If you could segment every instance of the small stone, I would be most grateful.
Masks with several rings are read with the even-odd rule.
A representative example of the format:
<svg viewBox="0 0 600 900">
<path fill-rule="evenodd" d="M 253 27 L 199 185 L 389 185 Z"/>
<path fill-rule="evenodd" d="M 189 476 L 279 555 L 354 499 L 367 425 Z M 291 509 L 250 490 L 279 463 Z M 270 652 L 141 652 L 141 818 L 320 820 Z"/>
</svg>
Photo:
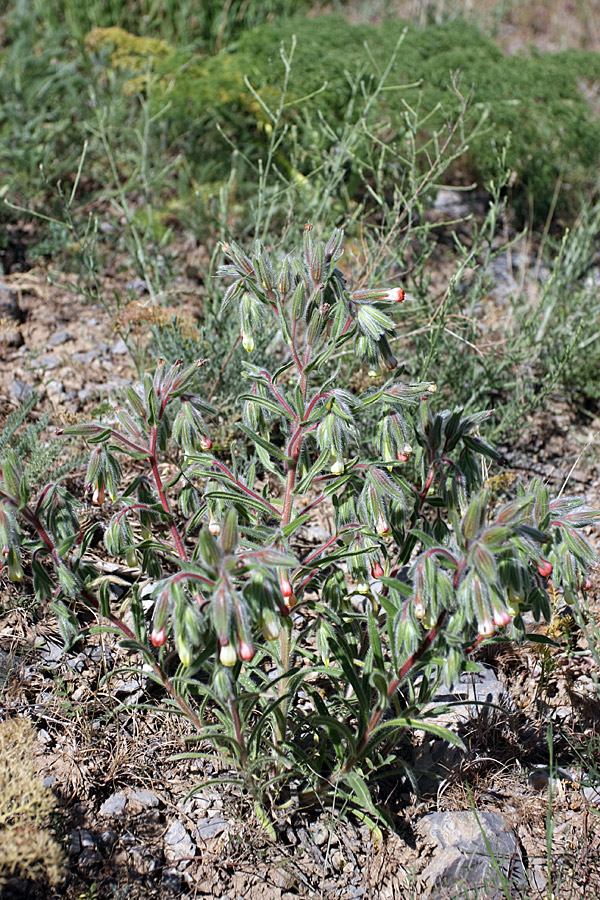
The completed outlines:
<svg viewBox="0 0 600 900">
<path fill-rule="evenodd" d="M 107 848 L 112 848 L 118 839 L 117 833 L 112 830 L 108 829 L 101 833 L 100 838 L 101 843 Z"/>
<path fill-rule="evenodd" d="M 181 821 L 175 820 L 171 825 L 164 836 L 165 848 L 165 855 L 169 861 L 173 862 L 195 856 L 196 847 Z"/>
<path fill-rule="evenodd" d="M 140 295 L 148 292 L 148 287 L 146 281 L 140 277 L 137 277 L 132 280 L 126 283 L 126 287 L 130 292 L 139 294 Z"/>
<path fill-rule="evenodd" d="M 429 897 L 442 897 L 444 889 L 451 885 L 458 896 L 461 891 L 468 897 L 470 891 L 490 888 L 489 897 L 500 898 L 498 868 L 505 879 L 520 887 L 527 881 L 517 839 L 504 817 L 496 812 L 479 812 L 476 816 L 470 811 L 444 813 L 431 813 L 419 821 L 418 829 L 428 842 L 437 845 L 432 860 L 422 873 L 421 877 L 427 888 Z M 496 884 L 496 890 L 490 887 Z"/>
<path fill-rule="evenodd" d="M 222 833 L 229 830 L 229 823 L 219 816 L 215 816 L 202 822 L 197 825 L 197 833 L 200 840 L 205 841 L 217 836 Z"/>
<path fill-rule="evenodd" d="M 133 801 L 146 808 L 153 808 L 158 807 L 160 802 L 158 797 L 152 792 L 144 790 L 132 792 L 129 796 L 129 801 Z"/>
<path fill-rule="evenodd" d="M 124 355 L 129 352 L 127 346 L 122 338 L 119 338 L 115 344 L 111 348 L 111 352 L 116 355 Z"/>
<path fill-rule="evenodd" d="M 45 788 L 51 788 L 57 782 L 57 778 L 53 775 L 49 775 L 44 778 L 42 783 Z"/>
<path fill-rule="evenodd" d="M 122 793 L 117 792 L 109 797 L 102 805 L 99 811 L 100 815 L 109 817 L 112 816 L 119 816 L 123 814 L 127 801 L 126 796 Z"/>
<path fill-rule="evenodd" d="M 79 867 L 83 868 L 92 866 L 101 861 L 102 857 L 98 850 L 91 848 L 85 848 L 81 852 L 77 861 Z"/>
<path fill-rule="evenodd" d="M 88 365 L 101 354 L 98 349 L 93 349 L 88 351 L 74 353 L 71 357 L 73 361 L 81 363 Z"/>
<path fill-rule="evenodd" d="M 47 371 L 55 369 L 61 365 L 61 360 L 56 356 L 52 354 L 44 354 L 39 357 L 37 363 L 37 367 L 42 368 Z"/>
<path fill-rule="evenodd" d="M 591 786 L 583 787 L 583 793 L 585 798 L 587 802 L 596 807 L 600 807 L 600 790 L 597 789 Z"/>
<path fill-rule="evenodd" d="M 84 829 L 80 829 L 79 832 L 81 844 L 82 848 L 97 848 L 96 840 L 93 834 L 88 830 Z"/>
<path fill-rule="evenodd" d="M 14 323 L 14 330 L 9 323 L 8 331 L 0 332 L 0 343 L 14 347 L 21 347 L 24 342 L 22 334 L 19 327 L 25 320 L 26 316 L 24 311 L 19 306 L 17 293 L 5 285 L 0 282 L 0 319 L 4 319 Z"/>
<path fill-rule="evenodd" d="M 530 886 L 532 887 L 542 895 L 546 894 L 546 890 L 548 885 L 548 879 L 547 870 L 543 868 L 536 868 L 538 867 L 529 870 L 529 878 Z"/>
<path fill-rule="evenodd" d="M 312 831 L 312 835 L 314 842 L 317 846 L 321 846 L 327 842 L 329 836 L 329 832 L 327 828 L 321 823 L 317 823 Z"/>
<path fill-rule="evenodd" d="M 469 204 L 464 199 L 464 193 L 444 188 L 440 188 L 437 192 L 434 202 L 434 209 L 439 213 L 454 219 L 462 218 L 468 216 L 470 212 Z"/>
<path fill-rule="evenodd" d="M 73 336 L 69 332 L 65 330 L 61 330 L 56 332 L 49 337 L 48 344 L 51 346 L 58 346 L 63 344 L 68 341 L 73 340 Z"/>
<path fill-rule="evenodd" d="M 182 875 L 177 870 L 164 868 L 163 870 L 161 882 L 162 890 L 167 894 L 180 895 L 182 884 Z"/>
<path fill-rule="evenodd" d="M 11 394 L 16 401 L 20 403 L 25 402 L 33 394 L 33 388 L 29 385 L 19 379 L 15 379 L 12 383 L 10 388 Z"/>
<path fill-rule="evenodd" d="M 81 842 L 79 830 L 75 830 L 69 833 L 69 838 L 70 842 L 68 851 L 70 856 L 78 856 L 81 851 Z"/>
<path fill-rule="evenodd" d="M 57 405 L 63 402 L 66 396 L 66 394 L 63 383 L 57 380 L 48 381 L 45 386 L 47 396 L 51 403 Z"/>
<path fill-rule="evenodd" d="M 343 854 L 339 851 L 335 851 L 331 856 L 331 861 L 332 865 L 336 870 L 341 871 L 344 867 L 345 863 L 345 859 Z"/>
</svg>

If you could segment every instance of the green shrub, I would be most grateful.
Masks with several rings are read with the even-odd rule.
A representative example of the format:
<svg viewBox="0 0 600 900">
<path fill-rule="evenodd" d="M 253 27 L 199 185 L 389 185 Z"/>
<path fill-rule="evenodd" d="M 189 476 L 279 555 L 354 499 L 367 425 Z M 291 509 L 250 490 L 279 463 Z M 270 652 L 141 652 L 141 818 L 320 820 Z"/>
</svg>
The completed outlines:
<svg viewBox="0 0 600 900">
<path fill-rule="evenodd" d="M 131 572 L 131 587 L 115 604 L 107 577 L 87 554 L 97 528 L 81 520 L 78 500 L 60 484 L 51 484 L 35 499 L 17 453 L 7 451 L 0 463 L 0 544 L 9 580 L 20 582 L 30 565 L 37 598 L 51 601 L 67 644 L 80 635 L 76 613 L 81 606 L 97 614 L 127 649 L 141 654 L 175 710 L 186 715 L 197 731 L 192 739 L 208 740 L 253 800 L 263 821 L 266 804 L 314 803 L 328 793 L 372 826 L 380 815 L 369 794 L 378 772 L 404 766 L 400 740 L 417 727 L 458 743 L 457 737 L 426 718 L 424 711 L 442 677 L 450 684 L 466 668 L 473 648 L 490 639 L 514 640 L 525 635 L 524 611 L 549 619 L 557 591 L 570 603 L 591 586 L 586 572 L 596 556 L 581 531 L 598 519 L 598 512 L 584 509 L 582 497 L 551 497 L 540 481 L 499 507 L 490 488 L 489 463 L 502 460 L 477 431 L 489 412 L 467 415 L 458 407 L 434 413 L 429 407 L 437 385 L 399 381 L 390 342 L 405 294 L 401 287 L 351 289 L 338 268 L 344 234 L 336 229 L 326 243 L 315 241 L 307 224 L 301 251 L 276 259 L 258 240 L 249 256 L 234 242 L 221 248 L 229 261 L 219 272 L 230 280 L 222 305 L 238 322 L 247 361 L 236 399 L 244 413 L 236 428 L 247 453 L 224 455 L 207 434 L 218 413 L 194 388 L 201 360 L 185 368 L 160 361 L 137 388 L 128 387 L 109 424 L 95 422 L 66 429 L 92 445 L 86 477 L 93 503 L 105 513 L 104 547 L 110 557 L 123 559 Z M 346 346 L 371 366 L 387 369 L 387 379 L 358 393 L 346 390 L 328 364 Z M 280 355 L 276 368 L 260 353 L 256 337 L 270 320 L 277 332 Z M 319 526 L 316 545 L 308 546 L 301 529 Z M 370 409 L 377 410 L 377 429 L 370 428 Z"/>
<path fill-rule="evenodd" d="M 489 108 L 489 130 L 474 140 L 463 162 L 477 179 L 484 181 L 495 173 L 497 150 L 511 135 L 507 161 L 524 193 L 533 195 L 538 213 L 543 215 L 549 207 L 557 178 L 568 172 L 564 202 L 571 200 L 579 188 L 593 183 L 600 150 L 600 124 L 586 97 L 586 86 L 600 82 L 600 55 L 572 50 L 561 53 L 506 55 L 490 40 L 462 20 L 417 30 L 398 20 L 379 26 L 352 26 L 339 17 L 322 16 L 318 21 L 300 18 L 262 26 L 241 35 L 237 41 L 217 56 L 195 62 L 176 53 L 155 63 L 158 80 L 156 104 L 168 99 L 171 134 L 184 141 L 190 158 L 205 166 L 208 154 L 217 170 L 224 145 L 216 126 L 221 126 L 234 144 L 254 159 L 263 152 L 271 124 L 259 99 L 272 106 L 285 72 L 280 53 L 282 43 L 289 49 L 294 34 L 298 42 L 289 85 L 288 120 L 298 126 L 301 141 L 313 144 L 315 158 L 334 149 L 325 142 L 319 119 L 334 123 L 343 119 L 352 95 L 352 82 L 378 80 L 406 28 L 406 36 L 395 59 L 386 87 L 369 114 L 371 129 L 377 123 L 383 140 L 402 143 L 406 136 L 405 103 L 431 113 L 426 131 L 441 133 L 460 110 L 460 101 L 452 90 L 452 73 L 456 73 L 463 95 L 472 91 L 471 120 Z M 279 148 L 280 165 L 290 158 L 290 136 Z M 258 93 L 258 98 L 247 88 L 246 77 Z M 301 100 L 316 91 L 309 104 Z M 105 41 L 116 40 L 107 30 Z"/>
</svg>

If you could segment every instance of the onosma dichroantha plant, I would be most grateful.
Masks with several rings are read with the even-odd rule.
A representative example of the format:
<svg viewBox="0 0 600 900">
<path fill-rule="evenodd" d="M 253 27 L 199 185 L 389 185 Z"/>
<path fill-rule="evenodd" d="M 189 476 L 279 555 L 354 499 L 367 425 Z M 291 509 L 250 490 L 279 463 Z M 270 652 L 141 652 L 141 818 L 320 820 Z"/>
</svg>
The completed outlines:
<svg viewBox="0 0 600 900">
<path fill-rule="evenodd" d="M 94 503 L 106 513 L 105 551 L 130 566 L 132 580 L 117 607 L 110 590 L 110 580 L 87 554 L 97 526 L 81 526 L 81 502 L 55 482 L 33 497 L 15 454 L 8 454 L 2 464 L 0 539 L 10 579 L 24 578 L 24 550 L 38 597 L 52 600 L 67 642 L 78 634 L 77 607 L 93 608 L 129 649 L 139 651 L 170 700 L 219 751 L 222 764 L 233 770 L 260 807 L 333 792 L 365 818 L 376 818 L 368 777 L 377 770 L 402 764 L 399 738 L 415 727 L 443 732 L 421 712 L 439 678 L 452 682 L 466 666 L 473 647 L 499 634 L 516 639 L 525 632 L 523 611 L 550 618 L 550 589 L 571 597 L 589 586 L 586 572 L 595 557 L 581 530 L 597 516 L 578 498 L 553 498 L 539 481 L 499 505 L 488 485 L 488 466 L 502 461 L 477 430 L 489 413 L 466 414 L 459 408 L 431 411 L 434 383 L 409 384 L 398 377 L 392 339 L 402 326 L 402 288 L 351 289 L 340 270 L 343 232 L 336 230 L 327 242 L 316 241 L 307 225 L 300 250 L 276 262 L 259 241 L 249 256 L 236 244 L 223 245 L 225 288 L 222 316 L 239 316 L 241 341 L 249 356 L 241 379 L 239 439 L 244 453 L 213 448 L 210 423 L 218 413 L 202 396 L 202 361 L 189 367 L 163 362 L 136 387 L 128 388 L 110 420 L 67 428 L 92 445 L 86 480 Z M 355 393 L 341 387 L 340 366 L 355 354 L 378 379 L 365 392 Z M 279 338 L 278 368 L 269 370 L 254 356 L 257 329 L 271 329 Z"/>
</svg>

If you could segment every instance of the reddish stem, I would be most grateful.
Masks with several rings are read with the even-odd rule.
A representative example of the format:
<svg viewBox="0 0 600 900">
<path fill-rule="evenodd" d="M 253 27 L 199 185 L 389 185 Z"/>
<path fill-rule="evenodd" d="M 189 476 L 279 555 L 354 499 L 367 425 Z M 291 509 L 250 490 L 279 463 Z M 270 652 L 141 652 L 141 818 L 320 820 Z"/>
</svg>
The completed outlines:
<svg viewBox="0 0 600 900">
<path fill-rule="evenodd" d="M 213 458 L 213 464 L 223 472 L 230 480 L 234 485 L 247 495 L 258 501 L 262 504 L 267 505 L 274 515 L 278 518 L 281 514 L 281 510 L 267 501 L 235 478 L 233 474 L 223 463 L 218 460 Z"/>
<path fill-rule="evenodd" d="M 179 557 L 183 560 L 188 561 L 188 556 L 180 534 L 173 520 L 173 517 L 158 468 L 157 462 L 154 453 L 148 457 L 153 474 L 155 483 L 162 507 L 165 512 L 169 517 L 170 521 L 169 526 Z M 153 427 L 152 444 L 154 449 L 156 443 L 156 427 Z"/>
</svg>

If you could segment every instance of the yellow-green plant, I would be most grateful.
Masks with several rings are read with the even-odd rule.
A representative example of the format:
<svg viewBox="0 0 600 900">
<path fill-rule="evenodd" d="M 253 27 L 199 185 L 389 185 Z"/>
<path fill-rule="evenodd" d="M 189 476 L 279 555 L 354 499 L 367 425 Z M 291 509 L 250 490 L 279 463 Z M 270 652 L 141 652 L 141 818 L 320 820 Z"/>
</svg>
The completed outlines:
<svg viewBox="0 0 600 900">
<path fill-rule="evenodd" d="M 4 886 L 9 878 L 16 876 L 25 879 L 45 879 L 54 885 L 63 878 L 62 856 L 61 849 L 47 829 L 48 819 L 57 805 L 51 791 L 43 786 L 41 777 L 37 774 L 34 757 L 35 732 L 30 723 L 18 717 L 0 723 L 0 889 Z"/>
</svg>

